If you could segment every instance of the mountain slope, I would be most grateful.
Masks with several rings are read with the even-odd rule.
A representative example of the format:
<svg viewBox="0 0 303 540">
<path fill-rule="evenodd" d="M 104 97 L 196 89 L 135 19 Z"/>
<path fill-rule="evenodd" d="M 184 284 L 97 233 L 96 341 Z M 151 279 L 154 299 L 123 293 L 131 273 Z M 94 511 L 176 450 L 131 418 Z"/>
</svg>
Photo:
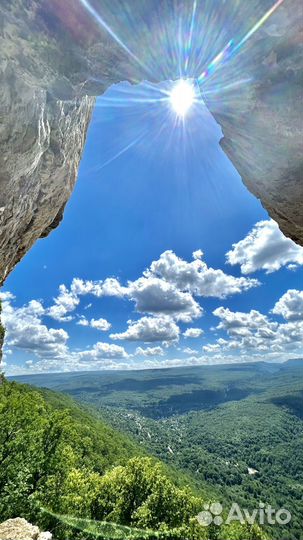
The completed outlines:
<svg viewBox="0 0 303 540">
<path fill-rule="evenodd" d="M 303 361 L 298 359 L 281 364 L 260 362 L 247 364 L 177 368 L 162 370 L 61 374 L 31 376 L 32 382 L 51 386 L 68 393 L 79 401 L 93 406 L 99 415 L 115 428 L 128 434 L 150 453 L 186 475 L 190 484 L 228 508 L 234 500 L 245 508 L 252 510 L 259 507 L 260 502 L 271 505 L 275 508 L 288 508 L 292 514 L 291 522 L 284 526 L 270 526 L 266 529 L 271 539 L 302 540 L 301 519 L 303 512 L 302 492 L 303 480 L 303 459 L 301 450 L 303 443 Z"/>
<path fill-rule="evenodd" d="M 181 477 L 180 486 L 174 481 L 174 473 L 154 458 L 145 456 L 140 446 L 95 417 L 89 410 L 74 403 L 71 398 L 46 390 L 37 391 L 28 386 L 2 380 L 0 394 L 0 520 L 21 516 L 43 528 L 54 532 L 57 540 L 91 540 L 98 539 L 109 540 L 119 538 L 191 540 L 242 538 L 245 529 L 245 537 L 249 539 L 266 538 L 256 526 L 244 528 L 237 524 L 221 526 L 219 538 L 215 527 L 210 526 L 207 530 L 199 524 L 196 517 L 203 507 L 203 499 L 194 494 Z"/>
</svg>

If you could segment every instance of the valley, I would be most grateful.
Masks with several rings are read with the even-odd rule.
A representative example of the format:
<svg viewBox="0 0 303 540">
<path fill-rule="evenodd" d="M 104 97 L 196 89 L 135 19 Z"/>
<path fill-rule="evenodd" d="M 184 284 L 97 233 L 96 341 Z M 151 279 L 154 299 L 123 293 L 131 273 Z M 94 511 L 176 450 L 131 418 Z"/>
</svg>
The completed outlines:
<svg viewBox="0 0 303 540">
<path fill-rule="evenodd" d="M 59 374 L 20 376 L 18 380 L 65 393 L 91 409 L 98 417 L 129 437 L 144 451 L 165 463 L 178 475 L 184 476 L 195 492 L 204 494 L 228 508 L 235 501 L 242 507 L 251 509 L 258 508 L 260 502 L 278 508 L 283 507 L 292 512 L 292 518 L 290 524 L 265 526 L 265 531 L 270 539 L 301 540 L 301 519 L 303 508 L 303 460 L 301 451 L 303 442 L 303 361 L 299 359 L 280 364 L 258 363 L 178 368 L 138 371 Z"/>
</svg>

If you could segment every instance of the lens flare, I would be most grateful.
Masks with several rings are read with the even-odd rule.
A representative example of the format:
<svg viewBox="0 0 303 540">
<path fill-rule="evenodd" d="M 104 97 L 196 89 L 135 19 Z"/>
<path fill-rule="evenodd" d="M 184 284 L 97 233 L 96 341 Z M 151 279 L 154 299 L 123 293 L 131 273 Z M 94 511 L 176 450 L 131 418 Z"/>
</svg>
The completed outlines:
<svg viewBox="0 0 303 540">
<path fill-rule="evenodd" d="M 82 5 L 98 24 L 102 28 L 116 41 L 116 43 L 146 71 L 148 71 L 146 66 L 136 54 L 134 54 L 106 22 L 92 5 L 86 0 L 78 0 Z"/>
<path fill-rule="evenodd" d="M 195 99 L 195 89 L 190 81 L 181 79 L 176 83 L 171 92 L 169 97 L 171 106 L 174 110 L 178 116 L 183 117 L 186 115 L 193 104 Z"/>
<path fill-rule="evenodd" d="M 276 2 L 263 16 L 251 29 L 241 40 L 238 44 L 234 44 L 234 40 L 230 40 L 224 48 L 211 62 L 198 78 L 198 82 L 201 83 L 205 79 L 211 75 L 216 69 L 218 67 L 237 53 L 250 38 L 254 33 L 258 31 L 261 27 L 279 7 L 283 4 L 284 0 L 277 0 Z"/>
</svg>

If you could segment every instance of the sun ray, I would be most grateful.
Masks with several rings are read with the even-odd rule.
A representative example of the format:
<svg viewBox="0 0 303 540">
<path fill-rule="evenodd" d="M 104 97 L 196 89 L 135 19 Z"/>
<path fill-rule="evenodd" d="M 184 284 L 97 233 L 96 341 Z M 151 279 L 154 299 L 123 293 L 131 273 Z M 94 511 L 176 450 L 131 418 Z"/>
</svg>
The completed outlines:
<svg viewBox="0 0 303 540">
<path fill-rule="evenodd" d="M 277 0 L 277 1 L 265 14 L 253 27 L 242 39 L 233 50 L 232 53 L 234 53 L 243 46 L 248 39 L 258 30 L 261 28 L 261 27 L 277 9 L 281 6 L 284 1 L 285 0 Z"/>
<path fill-rule="evenodd" d="M 87 0 L 78 0 L 82 5 L 95 20 L 116 42 L 128 55 L 132 58 L 147 72 L 149 72 L 149 70 L 145 64 L 139 59 L 137 55 L 132 52 L 106 22 L 100 15 L 91 5 Z"/>
<path fill-rule="evenodd" d="M 226 46 L 222 50 L 209 64 L 206 68 L 197 79 L 199 83 L 200 83 L 214 73 L 217 68 L 221 65 L 228 59 L 235 55 L 240 49 L 250 38 L 253 34 L 261 28 L 261 27 L 269 18 L 282 4 L 285 0 L 278 0 L 261 18 L 241 40 L 238 44 L 234 45 L 234 40 L 230 40 Z"/>
<path fill-rule="evenodd" d="M 192 44 L 193 35 L 195 19 L 197 5 L 197 1 L 195 0 L 193 2 L 193 7 L 191 21 L 190 25 L 188 41 L 187 42 L 186 49 L 185 54 L 186 52 L 185 67 L 185 73 L 187 73 L 188 66 Z"/>
<path fill-rule="evenodd" d="M 133 147 L 144 138 L 145 134 L 145 132 L 137 137 L 127 145 L 119 151 L 113 156 L 99 166 L 97 170 L 99 171 L 117 159 L 125 153 L 131 148 Z"/>
<path fill-rule="evenodd" d="M 198 78 L 199 83 L 200 82 L 206 78 L 214 72 L 217 66 L 223 62 L 229 55 L 232 49 L 233 44 L 233 40 L 230 40 L 226 46 L 224 48 L 210 63 L 206 69 Z"/>
</svg>

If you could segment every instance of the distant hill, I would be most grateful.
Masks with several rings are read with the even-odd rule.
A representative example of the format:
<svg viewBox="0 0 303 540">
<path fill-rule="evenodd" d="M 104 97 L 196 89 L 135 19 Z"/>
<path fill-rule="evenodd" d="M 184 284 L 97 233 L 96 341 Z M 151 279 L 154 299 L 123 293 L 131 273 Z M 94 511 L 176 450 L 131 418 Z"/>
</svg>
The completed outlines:
<svg viewBox="0 0 303 540">
<path fill-rule="evenodd" d="M 228 538 L 254 540 L 266 538 L 258 526 L 247 527 L 238 524 L 222 525 L 219 536 L 212 526 L 206 531 L 196 517 L 210 497 L 202 498 L 187 485 L 185 473 L 163 464 L 153 457 L 149 457 L 143 447 L 96 417 L 95 413 L 76 403 L 70 397 L 48 390 L 36 390 L 29 386 L 0 379 L 0 522 L 15 517 L 23 517 L 42 528 L 53 532 L 57 540 L 98 540 L 144 540 L 206 540 L 224 540 Z"/>
<path fill-rule="evenodd" d="M 301 540 L 301 518 L 303 514 L 302 484 L 303 480 L 303 359 L 299 358 L 283 363 L 270 363 L 266 362 L 135 371 L 60 374 L 36 375 L 21 378 L 34 384 L 48 386 L 67 393 L 78 401 L 93 407 L 98 414 L 115 428 L 128 434 L 150 453 L 188 476 L 192 485 L 216 498 L 227 505 L 234 501 L 252 510 L 258 507 L 260 501 L 277 508 L 282 507 L 291 509 L 292 519 L 289 525 L 267 527 L 266 532 L 271 540 Z"/>
<path fill-rule="evenodd" d="M 163 418 L 186 413 L 191 411 L 208 410 L 231 401 L 240 401 L 254 395 L 262 394 L 274 386 L 277 393 L 279 387 L 283 394 L 284 381 L 293 381 L 292 392 L 301 382 L 303 359 L 297 359 L 282 363 L 270 363 L 264 362 L 207 366 L 200 366 L 147 370 L 82 372 L 27 375 L 12 378 L 17 381 L 66 393 L 82 403 L 90 404 L 97 408 L 102 407 L 123 407 L 151 418 Z"/>
</svg>

